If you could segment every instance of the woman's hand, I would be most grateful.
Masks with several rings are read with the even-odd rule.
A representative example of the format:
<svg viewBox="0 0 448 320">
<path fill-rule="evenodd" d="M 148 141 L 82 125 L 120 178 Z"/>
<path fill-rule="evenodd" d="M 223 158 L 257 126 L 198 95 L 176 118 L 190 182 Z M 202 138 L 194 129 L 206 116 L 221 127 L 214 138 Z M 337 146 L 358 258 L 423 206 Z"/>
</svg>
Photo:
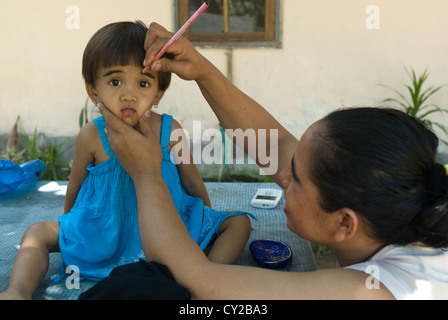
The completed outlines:
<svg viewBox="0 0 448 320">
<path fill-rule="evenodd" d="M 140 129 L 142 133 L 138 132 L 113 114 L 102 104 L 97 105 L 105 120 L 106 124 L 106 129 L 110 145 L 126 172 L 132 177 L 134 181 L 140 177 L 145 173 L 161 173 L 161 166 L 162 154 L 160 144 L 150 125 L 150 120 L 151 112 L 148 110 L 140 120 Z"/>
<path fill-rule="evenodd" d="M 176 73 L 179 77 L 185 80 L 194 80 L 198 81 L 202 78 L 207 75 L 208 71 L 212 66 L 210 62 L 201 55 L 194 47 L 190 41 L 183 37 L 181 37 L 173 43 L 173 44 L 167 51 L 173 59 L 164 57 L 153 63 L 154 58 L 162 48 L 170 39 L 174 34 L 168 31 L 163 27 L 156 23 L 151 23 L 146 36 L 144 47 L 146 51 L 146 55 L 144 63 L 145 68 L 143 69 L 144 73 L 150 70 Z"/>
</svg>

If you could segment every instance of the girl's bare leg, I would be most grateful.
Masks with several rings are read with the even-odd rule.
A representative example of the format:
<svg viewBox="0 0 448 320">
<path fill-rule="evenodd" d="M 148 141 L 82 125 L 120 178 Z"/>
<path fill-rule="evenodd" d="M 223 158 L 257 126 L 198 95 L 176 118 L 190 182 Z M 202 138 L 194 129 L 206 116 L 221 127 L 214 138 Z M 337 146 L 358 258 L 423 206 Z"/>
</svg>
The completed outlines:
<svg viewBox="0 0 448 320">
<path fill-rule="evenodd" d="M 245 215 L 240 215 L 232 217 L 225 220 L 220 227 L 219 232 L 219 236 L 216 240 L 208 256 L 209 260 L 217 263 L 226 264 L 233 264 L 241 254 L 250 236 L 251 230 L 251 223 L 249 218 Z"/>
<path fill-rule="evenodd" d="M 31 299 L 34 293 L 47 273 L 49 264 L 49 252 L 59 251 L 58 241 L 59 229 L 59 222 L 40 222 L 32 225 L 25 233 L 22 239 L 21 245 L 15 260 L 10 276 L 9 287 L 4 293 L 0 294 L 0 299 Z"/>
</svg>

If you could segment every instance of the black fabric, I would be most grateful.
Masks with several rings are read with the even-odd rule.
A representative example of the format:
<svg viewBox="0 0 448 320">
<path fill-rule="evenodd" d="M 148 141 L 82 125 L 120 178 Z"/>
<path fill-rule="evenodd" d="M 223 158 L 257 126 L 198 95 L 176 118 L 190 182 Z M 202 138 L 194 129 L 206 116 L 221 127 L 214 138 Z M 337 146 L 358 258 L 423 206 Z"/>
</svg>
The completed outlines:
<svg viewBox="0 0 448 320">
<path fill-rule="evenodd" d="M 148 263 L 142 259 L 138 262 L 114 268 L 109 276 L 79 296 L 79 300 L 190 300 L 191 296 L 190 292 L 178 284 L 167 267 L 161 264 L 154 262 Z"/>
</svg>

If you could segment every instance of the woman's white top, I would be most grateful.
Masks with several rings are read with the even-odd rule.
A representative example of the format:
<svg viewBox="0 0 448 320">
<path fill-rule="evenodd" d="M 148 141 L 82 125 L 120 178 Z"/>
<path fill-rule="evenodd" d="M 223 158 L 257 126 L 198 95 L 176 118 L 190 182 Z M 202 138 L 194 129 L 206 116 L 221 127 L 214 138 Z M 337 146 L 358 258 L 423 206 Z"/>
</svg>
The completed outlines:
<svg viewBox="0 0 448 320">
<path fill-rule="evenodd" d="M 364 272 L 370 275 L 366 281 L 366 286 L 372 290 L 379 289 L 382 284 L 399 300 L 428 300 L 433 299 L 442 300 L 448 300 L 448 251 L 444 251 L 440 249 L 434 249 L 416 245 L 405 247 L 392 245 L 384 248 L 377 253 L 368 261 L 346 267 L 348 269 L 352 269 Z"/>
</svg>

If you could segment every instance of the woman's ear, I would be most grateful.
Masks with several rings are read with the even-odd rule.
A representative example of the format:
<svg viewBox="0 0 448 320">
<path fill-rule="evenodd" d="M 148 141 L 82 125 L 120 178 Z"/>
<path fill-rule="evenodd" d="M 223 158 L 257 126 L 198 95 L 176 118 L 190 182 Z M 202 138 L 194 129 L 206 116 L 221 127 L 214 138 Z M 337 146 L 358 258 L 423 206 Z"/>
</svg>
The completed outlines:
<svg viewBox="0 0 448 320">
<path fill-rule="evenodd" d="M 95 105 L 99 102 L 98 95 L 97 91 L 95 87 L 87 83 L 85 84 L 86 90 L 87 92 L 89 97 Z"/>
<path fill-rule="evenodd" d="M 358 230 L 360 221 L 359 222 L 359 217 L 357 213 L 351 209 L 347 208 L 342 208 L 333 214 L 336 214 L 335 219 L 334 240 L 338 242 L 346 241 L 352 239 Z"/>
</svg>

